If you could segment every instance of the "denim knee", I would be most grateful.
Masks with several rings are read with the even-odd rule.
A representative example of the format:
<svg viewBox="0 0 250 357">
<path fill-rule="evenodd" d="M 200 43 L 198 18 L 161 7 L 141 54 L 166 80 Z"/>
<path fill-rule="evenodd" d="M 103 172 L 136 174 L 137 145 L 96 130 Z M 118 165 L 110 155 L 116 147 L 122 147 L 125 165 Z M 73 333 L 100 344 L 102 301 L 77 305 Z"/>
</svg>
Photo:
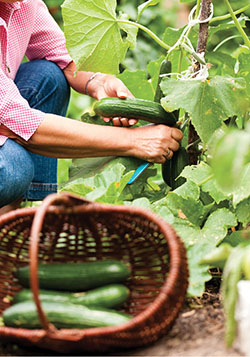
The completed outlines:
<svg viewBox="0 0 250 357">
<path fill-rule="evenodd" d="M 67 111 L 70 97 L 70 87 L 63 72 L 55 63 L 45 60 L 33 60 L 33 61 L 22 63 L 19 68 L 15 78 L 15 82 L 21 94 L 29 103 L 32 108 L 38 109 L 46 113 L 50 113 L 65 116 Z"/>
<path fill-rule="evenodd" d="M 34 165 L 32 160 L 27 150 L 12 140 L 8 139 L 3 146 L 0 147 L 0 207 L 10 203 L 22 197 L 25 192 L 28 188 L 33 178 L 34 174 Z"/>
<path fill-rule="evenodd" d="M 66 114 L 70 97 L 70 88 L 63 71 L 54 63 L 43 59 L 41 60 L 34 60 L 27 62 L 21 64 L 15 78 L 15 83 L 21 94 L 29 103 L 30 107 L 43 111 L 43 112 L 65 116 Z M 32 153 L 30 153 L 34 166 L 34 176 L 32 182 L 24 196 L 27 200 L 41 200 L 49 194 L 57 192 L 57 158 L 46 157 Z"/>
</svg>

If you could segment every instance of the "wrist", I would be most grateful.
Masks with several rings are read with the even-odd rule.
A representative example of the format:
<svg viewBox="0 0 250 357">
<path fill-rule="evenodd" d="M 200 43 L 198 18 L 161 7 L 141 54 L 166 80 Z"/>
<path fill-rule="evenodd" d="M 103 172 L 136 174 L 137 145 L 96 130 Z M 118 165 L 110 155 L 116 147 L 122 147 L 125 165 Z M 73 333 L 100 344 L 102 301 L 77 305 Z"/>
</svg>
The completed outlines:
<svg viewBox="0 0 250 357">
<path fill-rule="evenodd" d="M 88 95 L 94 97 L 94 89 L 97 83 L 94 82 L 97 82 L 98 77 L 101 78 L 99 77 L 105 76 L 105 74 L 100 72 L 95 72 L 97 73 L 93 73 L 87 81 L 85 85 L 84 91 L 86 95 Z"/>
</svg>

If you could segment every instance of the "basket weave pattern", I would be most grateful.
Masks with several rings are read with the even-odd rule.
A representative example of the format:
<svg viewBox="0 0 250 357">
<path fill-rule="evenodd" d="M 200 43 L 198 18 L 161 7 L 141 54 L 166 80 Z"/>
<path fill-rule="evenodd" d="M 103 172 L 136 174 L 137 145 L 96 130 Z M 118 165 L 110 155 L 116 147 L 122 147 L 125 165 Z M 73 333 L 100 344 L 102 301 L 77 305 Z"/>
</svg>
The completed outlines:
<svg viewBox="0 0 250 357">
<path fill-rule="evenodd" d="M 33 330 L 18 328 L 0 327 L 0 338 L 49 349 L 59 352 L 92 351 L 104 352 L 109 350 L 130 348 L 144 346 L 157 340 L 168 331 L 178 314 L 183 304 L 186 294 L 188 283 L 188 273 L 186 256 L 183 244 L 172 228 L 161 218 L 149 211 L 131 206 L 119 206 L 107 205 L 89 202 L 77 197 L 66 193 L 51 195 L 46 198 L 41 207 L 25 208 L 8 213 L 0 217 L 0 314 L 10 305 L 9 297 L 13 296 L 22 288 L 13 275 L 14 268 L 29 264 L 31 268 L 32 288 L 39 315 L 44 328 Z M 105 259 L 117 259 L 129 264 L 131 268 L 131 276 L 126 283 L 131 293 L 129 299 L 121 310 L 132 315 L 132 320 L 125 324 L 117 326 L 87 329 L 65 329 L 57 330 L 45 319 L 40 302 L 36 269 L 38 263 L 74 262 L 82 261 L 88 262 Z"/>
</svg>

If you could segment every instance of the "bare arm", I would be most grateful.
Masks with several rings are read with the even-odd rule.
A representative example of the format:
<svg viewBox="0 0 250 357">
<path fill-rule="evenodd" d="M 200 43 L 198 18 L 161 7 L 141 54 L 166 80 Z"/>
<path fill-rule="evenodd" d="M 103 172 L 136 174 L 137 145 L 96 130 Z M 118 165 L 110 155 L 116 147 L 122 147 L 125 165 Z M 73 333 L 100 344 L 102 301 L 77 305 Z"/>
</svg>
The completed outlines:
<svg viewBox="0 0 250 357">
<path fill-rule="evenodd" d="M 133 96 L 123 83 L 123 82 L 111 75 L 105 74 L 100 75 L 102 76 L 97 76 L 94 80 L 89 83 L 88 88 L 88 92 L 90 96 L 94 98 L 99 100 L 100 98 L 107 97 L 107 95 L 111 97 L 114 96 L 121 97 L 119 98 L 133 97 Z M 76 65 L 72 61 L 63 71 L 68 82 L 71 87 L 80 93 L 85 94 L 85 89 L 87 82 L 94 73 L 92 72 L 76 71 Z"/>
<path fill-rule="evenodd" d="M 61 158 L 75 158 L 109 156 L 134 156 L 148 161 L 161 163 L 165 162 L 167 156 L 170 159 L 174 151 L 178 150 L 180 141 L 183 135 L 181 131 L 175 128 L 171 128 L 164 125 L 154 125 L 135 128 L 120 127 L 120 125 L 127 126 L 135 124 L 135 120 L 120 118 L 113 120 L 115 126 L 106 126 L 89 124 L 59 116 L 52 114 L 46 114 L 42 122 L 36 131 L 28 141 L 24 140 L 9 129 L 3 125 L 0 125 L 0 134 L 4 135 L 14 140 L 32 152 L 47 156 Z M 91 96 L 98 99 L 109 96 L 131 97 L 132 95 L 123 83 L 115 77 L 110 75 L 103 75 L 95 77 L 93 81 L 89 82 L 88 91 Z M 92 74 L 91 72 L 79 72 L 74 76 L 75 66 L 72 61 L 64 70 L 65 75 L 71 87 L 84 94 L 84 89 L 88 80 Z"/>
<path fill-rule="evenodd" d="M 182 139 L 182 132 L 175 128 L 171 128 L 164 125 L 156 125 L 132 128 L 93 125 L 51 114 L 47 114 L 39 127 L 33 135 L 27 142 L 2 125 L 0 127 L 0 133 L 13 139 L 32 152 L 48 156 L 62 158 L 75 158 L 105 156 L 134 156 L 148 161 L 161 163 L 165 162 L 167 154 L 169 150 L 173 151 L 178 150 L 179 146 L 178 141 Z"/>
</svg>

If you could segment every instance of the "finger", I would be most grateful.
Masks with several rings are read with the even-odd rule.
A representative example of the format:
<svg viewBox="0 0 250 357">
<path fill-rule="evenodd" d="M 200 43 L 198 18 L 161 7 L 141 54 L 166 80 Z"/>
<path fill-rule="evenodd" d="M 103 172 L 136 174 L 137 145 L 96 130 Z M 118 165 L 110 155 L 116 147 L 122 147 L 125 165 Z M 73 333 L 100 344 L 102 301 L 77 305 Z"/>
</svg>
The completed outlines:
<svg viewBox="0 0 250 357">
<path fill-rule="evenodd" d="M 120 99 L 130 98 L 134 98 L 134 96 L 128 91 L 126 92 L 123 90 L 117 92 L 117 97 L 122 98 Z"/>
<path fill-rule="evenodd" d="M 168 149 L 166 153 L 166 155 L 164 155 L 166 160 L 170 160 L 173 156 L 173 151 L 169 149 Z"/>
<path fill-rule="evenodd" d="M 113 121 L 113 125 L 116 126 L 121 126 L 120 118 L 119 117 L 115 117 L 111 120 Z"/>
<path fill-rule="evenodd" d="M 133 125 L 137 124 L 138 120 L 134 119 L 129 119 L 129 126 L 133 126 Z"/>
<path fill-rule="evenodd" d="M 118 80 L 120 81 L 120 86 L 119 84 L 116 90 L 117 96 L 117 97 L 122 98 L 134 98 L 133 94 L 130 92 L 128 88 L 124 85 L 122 81 Z"/>
<path fill-rule="evenodd" d="M 117 97 L 121 98 L 122 99 L 128 98 L 129 97 L 129 93 L 127 92 L 123 89 L 119 90 L 121 91 L 117 90 Z"/>
<path fill-rule="evenodd" d="M 183 132 L 179 129 L 175 128 L 171 128 L 171 134 L 172 138 L 178 141 L 182 140 L 183 136 Z"/>
<path fill-rule="evenodd" d="M 116 117 L 112 119 L 114 126 L 122 126 L 127 127 L 131 125 L 129 122 L 129 119 L 128 118 L 124 118 Z"/>
<path fill-rule="evenodd" d="M 129 126 L 129 120 L 126 118 L 120 118 L 120 121 L 122 126 L 127 126 L 125 127 Z"/>
<path fill-rule="evenodd" d="M 178 141 L 174 140 L 170 140 L 172 141 L 169 141 L 168 146 L 169 149 L 173 151 L 175 151 L 179 150 L 180 145 Z"/>
<path fill-rule="evenodd" d="M 108 97 L 108 95 L 103 87 L 104 86 L 99 86 L 96 90 L 96 99 L 99 100 L 103 98 Z"/>
<path fill-rule="evenodd" d="M 156 162 L 163 164 L 164 163 L 168 160 L 170 160 L 173 156 L 173 152 L 171 150 L 167 150 L 166 153 L 161 156 L 160 159 L 159 158 Z"/>
</svg>

